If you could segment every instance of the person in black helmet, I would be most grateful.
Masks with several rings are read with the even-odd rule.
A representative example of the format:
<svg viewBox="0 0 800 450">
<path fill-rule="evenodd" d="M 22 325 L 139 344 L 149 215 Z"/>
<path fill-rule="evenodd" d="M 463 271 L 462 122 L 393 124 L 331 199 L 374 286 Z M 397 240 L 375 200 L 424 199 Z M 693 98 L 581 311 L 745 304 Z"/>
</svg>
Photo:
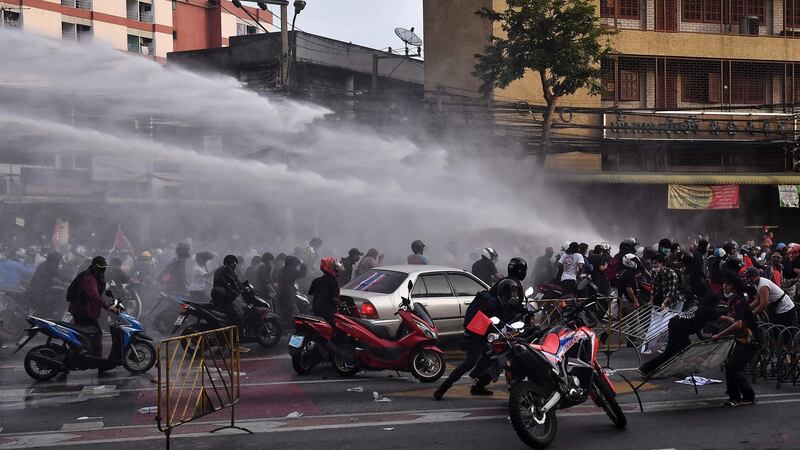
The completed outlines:
<svg viewBox="0 0 800 450">
<path fill-rule="evenodd" d="M 340 287 L 348 283 L 352 278 L 357 263 L 363 255 L 357 248 L 351 248 L 348 253 L 348 256 L 341 259 L 340 262 L 343 267 L 343 269 L 339 275 L 338 279 L 338 283 Z"/>
<path fill-rule="evenodd" d="M 481 368 L 489 362 L 482 357 L 487 345 L 485 335 L 478 335 L 468 330 L 467 327 L 479 311 L 488 317 L 497 317 L 504 324 L 514 319 L 507 316 L 505 311 L 509 310 L 512 305 L 519 304 L 522 294 L 517 281 L 511 278 L 504 278 L 493 287 L 498 294 L 494 295 L 489 291 L 480 291 L 466 310 L 463 324 L 465 328 L 462 343 L 462 347 L 466 352 L 465 360 L 453 370 L 446 380 L 437 389 L 433 394 L 434 400 L 441 400 L 449 388 L 465 374 L 474 368 L 473 372 L 483 374 L 472 387 L 469 392 L 473 395 L 488 396 L 494 393 L 486 388 L 492 378 Z"/>
<path fill-rule="evenodd" d="M 527 272 L 527 263 L 524 258 L 514 257 L 509 262 L 507 268 L 508 272 L 508 276 L 500 279 L 491 287 L 490 291 L 491 295 L 499 298 L 500 294 L 498 290 L 500 286 L 504 281 L 509 280 L 516 284 L 518 294 L 515 302 L 506 302 L 502 304 L 502 317 L 498 316 L 503 320 L 507 322 L 512 322 L 521 319 L 525 313 L 523 294 L 524 290 L 522 282 L 526 278 Z"/>
<path fill-rule="evenodd" d="M 423 253 L 426 247 L 426 245 L 420 240 L 416 240 L 412 242 L 411 246 L 413 254 L 407 257 L 407 263 L 410 265 L 429 265 L 430 263 L 428 257 L 424 256 Z"/>
<path fill-rule="evenodd" d="M 103 309 L 112 312 L 117 312 L 116 308 L 107 304 L 101 295 L 105 290 L 105 272 L 108 265 L 104 257 L 98 256 L 92 259 L 89 269 L 78 274 L 67 289 L 67 300 L 69 304 L 68 310 L 72 316 L 75 324 L 84 328 L 93 329 L 92 333 L 88 334 L 93 355 L 97 357 L 102 357 L 102 331 L 99 325 L 98 320 Z"/>
<path fill-rule="evenodd" d="M 235 301 L 242 292 L 242 285 L 236 273 L 236 268 L 238 264 L 238 258 L 234 255 L 227 255 L 223 260 L 223 266 L 217 269 L 213 277 L 213 287 L 211 291 L 211 299 L 214 306 L 226 313 L 230 322 L 238 326 L 240 334 L 244 330 L 245 324 L 241 314 L 235 304 Z M 239 352 L 247 352 L 250 350 L 245 347 L 240 346 Z"/>
</svg>

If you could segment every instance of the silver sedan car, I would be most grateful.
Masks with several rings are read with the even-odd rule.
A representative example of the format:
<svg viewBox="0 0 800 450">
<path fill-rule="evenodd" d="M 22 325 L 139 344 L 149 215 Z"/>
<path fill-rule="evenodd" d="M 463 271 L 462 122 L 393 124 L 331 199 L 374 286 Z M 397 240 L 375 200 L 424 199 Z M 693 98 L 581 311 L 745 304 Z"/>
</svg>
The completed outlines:
<svg viewBox="0 0 800 450">
<path fill-rule="evenodd" d="M 355 278 L 341 289 L 340 296 L 343 300 L 352 299 L 358 307 L 363 318 L 387 327 L 394 333 L 401 320 L 394 315 L 400 305 L 401 297 L 409 297 L 408 282 L 414 283 L 409 300 L 426 306 L 441 336 L 463 333 L 463 318 L 467 308 L 478 292 L 489 289 L 487 285 L 470 273 L 460 269 L 439 266 L 417 265 L 398 265 L 377 267 Z"/>
</svg>

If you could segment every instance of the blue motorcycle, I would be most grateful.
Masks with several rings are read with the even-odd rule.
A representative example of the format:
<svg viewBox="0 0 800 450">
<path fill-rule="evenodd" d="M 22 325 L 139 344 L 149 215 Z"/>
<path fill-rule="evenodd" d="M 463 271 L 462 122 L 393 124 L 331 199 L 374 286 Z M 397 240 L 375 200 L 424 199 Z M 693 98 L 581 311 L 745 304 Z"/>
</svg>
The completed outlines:
<svg viewBox="0 0 800 450">
<path fill-rule="evenodd" d="M 111 349 L 107 358 L 99 357 L 93 354 L 91 350 L 92 334 L 100 331 L 93 327 L 84 327 L 61 321 L 55 321 L 28 316 L 27 320 L 31 326 L 20 340 L 14 353 L 21 349 L 39 333 L 47 337 L 46 343 L 32 348 L 27 354 L 24 360 L 24 367 L 27 374 L 32 378 L 39 381 L 48 381 L 63 372 L 92 369 L 103 371 L 109 370 L 121 365 L 132 374 L 141 374 L 153 367 L 156 361 L 156 351 L 151 338 L 144 334 L 142 325 L 138 320 L 126 313 L 124 307 L 113 295 L 110 291 L 106 291 L 106 296 L 111 297 L 117 310 L 110 328 L 112 343 Z"/>
</svg>

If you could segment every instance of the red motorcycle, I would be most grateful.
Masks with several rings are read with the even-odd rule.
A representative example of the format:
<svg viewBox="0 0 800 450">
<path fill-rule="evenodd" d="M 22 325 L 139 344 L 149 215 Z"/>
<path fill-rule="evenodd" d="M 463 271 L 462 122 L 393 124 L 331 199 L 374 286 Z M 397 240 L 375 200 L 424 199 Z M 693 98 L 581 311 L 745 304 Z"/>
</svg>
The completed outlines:
<svg viewBox="0 0 800 450">
<path fill-rule="evenodd" d="M 446 368 L 444 352 L 435 345 L 438 338 L 438 331 L 426 308 L 417 302 L 412 305 L 408 298 L 403 298 L 396 315 L 400 315 L 401 323 L 394 335 L 385 327 L 360 318 L 360 314 L 353 303 L 342 307 L 335 315 L 336 331 L 322 318 L 302 315 L 294 317 L 295 330 L 289 341 L 289 349 L 293 367 L 298 374 L 305 374 L 318 364 L 331 361 L 337 373 L 343 376 L 351 376 L 362 370 L 384 370 L 407 371 L 422 382 L 434 382 L 442 376 Z M 409 281 L 409 293 L 413 286 Z"/>
</svg>

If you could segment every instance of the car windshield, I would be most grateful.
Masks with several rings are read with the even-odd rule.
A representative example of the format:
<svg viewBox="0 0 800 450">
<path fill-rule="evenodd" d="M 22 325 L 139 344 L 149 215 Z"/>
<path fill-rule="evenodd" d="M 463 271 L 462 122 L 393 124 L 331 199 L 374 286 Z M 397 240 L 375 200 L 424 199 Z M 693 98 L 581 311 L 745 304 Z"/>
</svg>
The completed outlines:
<svg viewBox="0 0 800 450">
<path fill-rule="evenodd" d="M 407 278 L 408 274 L 401 272 L 377 269 L 373 269 L 357 277 L 345 285 L 342 289 L 347 289 L 368 292 L 386 294 L 393 293 L 403 282 Z"/>
</svg>

